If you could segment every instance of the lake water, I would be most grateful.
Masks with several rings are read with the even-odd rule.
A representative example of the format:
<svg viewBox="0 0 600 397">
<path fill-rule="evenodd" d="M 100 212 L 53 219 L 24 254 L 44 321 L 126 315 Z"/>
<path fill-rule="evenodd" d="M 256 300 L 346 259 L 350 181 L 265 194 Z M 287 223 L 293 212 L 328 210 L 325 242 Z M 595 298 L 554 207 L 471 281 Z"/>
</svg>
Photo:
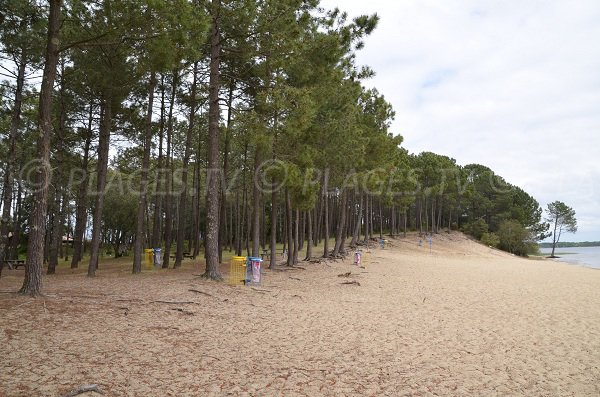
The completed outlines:
<svg viewBox="0 0 600 397">
<path fill-rule="evenodd" d="M 555 251 L 555 256 L 559 256 L 560 258 L 555 260 L 593 268 L 600 269 L 600 247 L 569 247 L 567 248 L 557 248 Z M 551 248 L 540 248 L 541 253 L 545 255 L 550 255 L 552 250 Z"/>
</svg>

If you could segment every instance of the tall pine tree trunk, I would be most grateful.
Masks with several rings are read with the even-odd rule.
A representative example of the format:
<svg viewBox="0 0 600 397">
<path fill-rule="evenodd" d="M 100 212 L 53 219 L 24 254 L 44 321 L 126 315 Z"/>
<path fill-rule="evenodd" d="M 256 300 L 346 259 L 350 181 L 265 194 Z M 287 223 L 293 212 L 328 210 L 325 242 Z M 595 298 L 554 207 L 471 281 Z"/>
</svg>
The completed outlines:
<svg viewBox="0 0 600 397">
<path fill-rule="evenodd" d="M 395 206 L 396 205 L 392 204 L 391 211 L 391 230 L 390 234 L 393 238 L 396 234 L 396 230 L 397 228 L 396 221 L 396 213 Z"/>
<path fill-rule="evenodd" d="M 30 232 L 27 250 L 28 255 L 23 284 L 19 292 L 24 295 L 37 296 L 41 295 L 42 281 L 43 249 L 46 227 L 46 218 L 48 194 L 48 186 L 51 179 L 50 156 L 50 144 L 52 132 L 52 92 L 57 69 L 59 44 L 60 45 L 59 37 L 61 6 L 62 0 L 49 0 L 48 27 L 46 54 L 40 94 L 38 127 L 39 131 L 37 146 L 37 158 L 40 164 L 36 174 L 36 190 L 33 194 L 33 200 L 29 226 Z"/>
<path fill-rule="evenodd" d="M 312 212 L 314 209 L 313 210 L 309 210 L 307 213 L 307 234 L 306 249 L 306 253 L 305 260 L 310 261 L 310 260 L 312 256 L 313 244 L 313 217 Z"/>
<path fill-rule="evenodd" d="M 261 209 L 261 192 L 258 185 L 259 176 L 257 175 L 260 169 L 261 158 L 260 157 L 260 149 L 257 144 L 255 149 L 254 158 L 254 177 L 252 185 L 253 187 L 253 207 L 252 242 L 252 251 L 251 255 L 257 258 L 260 254 L 260 220 L 262 212 Z"/>
<path fill-rule="evenodd" d="M 339 212 L 339 221 L 337 225 L 336 234 L 335 244 L 334 249 L 332 254 L 335 258 L 339 254 L 343 239 L 344 239 L 346 216 L 347 193 L 344 189 L 341 193 L 341 202 Z"/>
<path fill-rule="evenodd" d="M 61 257 L 64 229 L 67 206 L 67 200 L 64 188 L 61 185 L 56 192 L 58 196 L 56 203 L 56 211 L 52 227 L 53 229 L 47 274 L 54 274 L 59 262 L 59 258 Z"/>
<path fill-rule="evenodd" d="M 293 246 L 293 265 L 296 265 L 298 261 L 299 243 L 299 224 L 300 222 L 299 209 L 295 209 L 294 213 L 295 213 L 294 227 L 293 236 L 294 243 Z"/>
<path fill-rule="evenodd" d="M 105 93 L 103 100 L 102 112 L 102 119 L 100 127 L 98 150 L 97 177 L 95 206 L 93 213 L 93 219 L 91 249 L 90 260 L 88 266 L 88 277 L 94 277 L 98 265 L 101 240 L 101 227 L 105 193 L 107 174 L 110 136 L 112 121 L 112 91 L 109 87 Z"/>
<path fill-rule="evenodd" d="M 191 99 L 190 104 L 190 110 L 184 155 L 181 177 L 182 186 L 179 201 L 179 209 L 177 225 L 176 257 L 175 259 L 174 268 L 180 267 L 183 259 L 185 234 L 185 228 L 187 216 L 186 212 L 188 191 L 188 172 L 194 128 L 195 124 L 197 85 L 198 61 L 195 61 L 193 68 L 192 85 L 190 95 Z"/>
<path fill-rule="evenodd" d="M 285 188 L 286 212 L 286 217 L 287 239 L 286 237 L 287 243 L 287 253 L 288 251 L 287 264 L 289 266 L 293 266 L 294 261 L 293 260 L 293 220 L 291 200 L 288 187 Z"/>
<path fill-rule="evenodd" d="M 148 105 L 145 123 L 144 146 L 140 186 L 137 215 L 136 232 L 134 247 L 134 257 L 132 273 L 136 274 L 141 273 L 141 267 L 144 245 L 146 241 L 145 228 L 145 224 L 147 205 L 148 184 L 149 174 L 151 145 L 152 143 L 152 119 L 154 95 L 155 88 L 157 83 L 155 71 L 151 71 L 148 90 Z"/>
<path fill-rule="evenodd" d="M 212 0 L 212 19 L 210 68 L 209 89 L 209 110 L 208 155 L 207 193 L 206 220 L 206 242 L 205 247 L 206 269 L 203 277 L 215 280 L 223 280 L 219 270 L 219 207 L 219 180 L 217 171 L 219 166 L 219 128 L 220 110 L 219 101 L 221 48 L 220 25 L 220 16 L 221 0 Z"/>
<path fill-rule="evenodd" d="M 240 196 L 239 189 L 240 188 L 236 189 L 235 204 L 235 234 L 233 243 L 234 247 L 234 251 L 236 256 L 241 256 L 241 217 Z"/>
<path fill-rule="evenodd" d="M 356 247 L 359 237 L 362 220 L 362 214 L 364 197 L 364 193 L 360 191 L 360 197 L 359 206 L 357 210 L 356 223 L 354 229 L 350 246 L 352 248 Z"/>
<path fill-rule="evenodd" d="M 329 188 L 328 186 L 329 178 L 329 174 L 327 170 L 323 177 L 323 193 L 324 201 L 323 199 L 324 227 L 325 227 L 324 232 L 324 242 L 323 257 L 328 259 L 329 255 L 329 225 L 330 221 L 329 216 L 329 196 L 328 192 Z"/>
<path fill-rule="evenodd" d="M 77 268 L 82 258 L 82 254 L 84 237 L 87 221 L 87 197 L 89 177 L 89 156 L 92 136 L 93 112 L 93 105 L 91 101 L 90 103 L 87 128 L 84 147 L 83 158 L 81 165 L 81 170 L 83 173 L 81 181 L 78 187 L 78 191 L 76 203 L 75 229 L 73 235 L 73 243 L 74 249 L 71 264 L 72 269 Z"/>
<path fill-rule="evenodd" d="M 369 198 L 368 193 L 365 198 L 364 221 L 365 232 L 364 241 L 368 246 L 370 237 L 369 231 L 369 219 L 370 221 L 369 212 L 369 207 L 370 209 L 369 202 Z"/>
<path fill-rule="evenodd" d="M 378 200 L 379 217 L 380 227 L 380 234 L 379 238 L 382 239 L 383 239 L 383 220 L 382 201 L 380 197 Z"/>
<path fill-rule="evenodd" d="M 15 222 L 13 222 L 13 236 L 11 240 L 11 248 L 9 256 L 9 259 L 17 259 L 18 255 L 18 248 L 20 243 L 21 233 L 21 226 L 20 228 L 22 213 L 22 198 L 23 194 L 22 189 L 22 184 L 18 183 L 17 193 L 16 198 L 16 205 L 14 214 L 15 218 Z"/>
<path fill-rule="evenodd" d="M 194 198 L 192 211 L 193 213 L 193 224 L 192 229 L 191 240 L 190 244 L 193 244 L 193 252 L 190 248 L 190 252 L 191 252 L 194 259 L 199 255 L 200 249 L 200 210 L 201 188 L 200 171 L 201 165 L 199 156 L 200 148 L 198 148 L 198 153 L 196 157 L 196 161 L 194 169 Z"/>
<path fill-rule="evenodd" d="M 273 187 L 271 194 L 271 224 L 270 233 L 271 231 L 270 240 L 270 258 L 269 269 L 273 269 L 276 264 L 276 254 L 277 232 L 277 191 Z M 274 187 L 274 177 L 272 181 Z"/>
<path fill-rule="evenodd" d="M 161 99 L 159 133 L 159 142 L 157 164 L 156 185 L 154 199 L 154 207 L 151 240 L 151 244 L 153 248 L 158 248 L 161 244 L 162 209 L 163 199 L 163 180 L 165 176 L 163 168 L 163 149 L 165 125 L 165 117 L 166 109 L 165 98 L 164 75 L 161 75 L 161 85 L 160 83 Z"/>
<path fill-rule="evenodd" d="M 229 87 L 229 91 L 227 105 L 228 107 L 227 124 L 224 141 L 223 162 L 223 185 L 221 188 L 221 206 L 219 219 L 220 221 L 219 248 L 219 263 L 222 263 L 222 254 L 225 242 L 229 238 L 228 233 L 232 228 L 228 227 L 227 200 L 228 178 L 229 166 L 229 156 L 231 140 L 231 128 L 233 104 L 233 95 L 235 86 L 235 82 L 231 80 Z"/>
<path fill-rule="evenodd" d="M 174 196 L 172 191 L 173 187 L 173 126 L 174 122 L 173 117 L 175 98 L 179 81 L 179 73 L 176 68 L 173 73 L 169 112 L 167 124 L 167 148 L 165 188 L 165 226 L 164 230 L 165 250 L 163 256 L 163 264 L 162 268 L 169 268 L 171 252 L 172 238 L 173 214 L 173 206 Z"/>
</svg>

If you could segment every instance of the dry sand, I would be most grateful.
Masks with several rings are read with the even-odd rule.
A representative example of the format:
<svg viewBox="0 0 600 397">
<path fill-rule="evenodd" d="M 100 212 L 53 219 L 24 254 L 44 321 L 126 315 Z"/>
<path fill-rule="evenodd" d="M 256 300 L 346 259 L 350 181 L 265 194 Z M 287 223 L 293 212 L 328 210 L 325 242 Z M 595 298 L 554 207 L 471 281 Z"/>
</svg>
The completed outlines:
<svg viewBox="0 0 600 397">
<path fill-rule="evenodd" d="M 98 383 L 108 396 L 390 396 L 517 396 L 600 396 L 600 271 L 560 263 L 519 259 L 472 242 L 458 234 L 435 236 L 432 253 L 428 247 L 417 247 L 415 236 L 391 241 L 394 246 L 364 254 L 366 269 L 359 269 L 350 263 L 302 264 L 306 269 L 267 272 L 263 286 L 257 289 L 206 282 L 194 276 L 199 270 L 168 271 L 138 276 L 111 273 L 91 280 L 80 274 L 45 277 L 46 298 L 33 300 L 4 292 L 18 288 L 23 271 L 5 271 L 0 287 L 0 353 L 0 396 L 59 396 L 82 384 Z M 355 279 L 360 285 L 340 284 Z M 349 279 L 337 275 L 351 271 Z"/>
</svg>

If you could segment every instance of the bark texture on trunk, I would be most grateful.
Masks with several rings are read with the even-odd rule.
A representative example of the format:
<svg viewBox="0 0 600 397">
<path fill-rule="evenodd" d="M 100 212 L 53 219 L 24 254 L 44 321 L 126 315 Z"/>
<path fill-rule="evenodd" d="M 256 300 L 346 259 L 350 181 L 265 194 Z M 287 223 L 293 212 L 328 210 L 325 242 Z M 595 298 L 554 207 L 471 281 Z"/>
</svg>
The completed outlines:
<svg viewBox="0 0 600 397">
<path fill-rule="evenodd" d="M 205 248 L 206 268 L 204 277 L 215 280 L 223 280 L 219 270 L 219 197 L 219 179 L 218 175 L 219 159 L 219 128 L 220 110 L 219 101 L 221 44 L 220 29 L 220 16 L 221 0 L 212 0 L 212 7 L 211 55 L 210 64 L 209 93 L 209 120 L 208 143 L 208 152 L 206 230 L 205 236 L 206 240 Z"/>
<path fill-rule="evenodd" d="M 28 255 L 23 284 L 19 293 L 35 297 L 41 295 L 42 283 L 42 274 L 44 243 L 46 228 L 46 220 L 48 193 L 48 186 L 51 180 L 50 153 L 50 144 L 52 132 L 52 92 L 57 69 L 58 57 L 61 4 L 61 0 L 49 0 L 48 29 L 46 55 L 40 95 L 38 128 L 39 132 L 37 143 L 37 156 L 39 163 L 36 175 L 36 190 L 33 194 L 33 200 L 29 226 L 30 232 L 27 250 Z"/>
</svg>

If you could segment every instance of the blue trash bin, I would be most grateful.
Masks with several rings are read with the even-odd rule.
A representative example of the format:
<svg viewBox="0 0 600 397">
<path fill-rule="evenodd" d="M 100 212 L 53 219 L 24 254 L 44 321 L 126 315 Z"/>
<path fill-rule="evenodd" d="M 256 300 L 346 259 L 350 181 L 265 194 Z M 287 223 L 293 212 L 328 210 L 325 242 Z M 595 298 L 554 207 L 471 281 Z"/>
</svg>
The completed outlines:
<svg viewBox="0 0 600 397">
<path fill-rule="evenodd" d="M 155 248 L 153 249 L 154 257 L 154 267 L 156 268 L 160 268 L 162 265 L 162 259 L 161 252 L 161 248 Z"/>
<path fill-rule="evenodd" d="M 254 257 L 247 257 L 246 276 L 246 285 L 260 285 L 262 280 L 261 270 L 262 262 L 263 262 L 262 258 Z"/>
</svg>

